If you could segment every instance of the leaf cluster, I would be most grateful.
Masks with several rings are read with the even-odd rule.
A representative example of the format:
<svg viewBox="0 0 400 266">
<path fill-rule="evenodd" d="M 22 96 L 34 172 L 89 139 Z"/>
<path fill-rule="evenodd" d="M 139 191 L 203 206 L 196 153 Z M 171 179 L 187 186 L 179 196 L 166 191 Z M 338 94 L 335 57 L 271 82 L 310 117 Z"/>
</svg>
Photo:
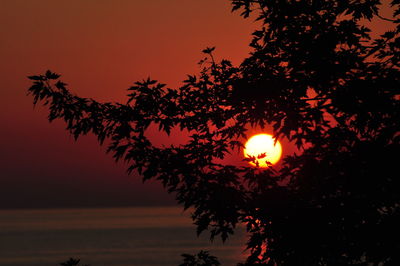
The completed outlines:
<svg viewBox="0 0 400 266">
<path fill-rule="evenodd" d="M 80 259 L 78 259 L 70 258 L 70 259 L 64 262 L 60 263 L 61 266 L 78 266 L 80 262 Z M 83 265 L 81 266 L 90 266 L 87 264 Z"/>
<path fill-rule="evenodd" d="M 210 255 L 208 251 L 205 251 L 201 250 L 198 254 L 194 255 L 188 254 L 181 254 L 184 259 L 184 262 L 179 266 L 217 266 L 221 265 L 215 256 Z"/>
</svg>

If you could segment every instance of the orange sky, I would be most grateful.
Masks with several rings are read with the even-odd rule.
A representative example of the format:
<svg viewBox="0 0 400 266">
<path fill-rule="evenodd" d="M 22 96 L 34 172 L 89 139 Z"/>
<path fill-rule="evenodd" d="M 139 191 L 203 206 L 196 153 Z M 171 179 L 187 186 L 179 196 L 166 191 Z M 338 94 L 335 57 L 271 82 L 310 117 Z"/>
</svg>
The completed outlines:
<svg viewBox="0 0 400 266">
<path fill-rule="evenodd" d="M 142 184 L 138 178 L 128 177 L 123 166 L 115 164 L 110 156 L 104 155 L 104 149 L 99 147 L 93 137 L 86 137 L 75 143 L 65 130 L 62 122 L 48 123 L 45 110 L 39 107 L 33 110 L 31 97 L 25 96 L 30 83 L 26 76 L 42 73 L 48 69 L 62 74 L 62 78 L 76 94 L 106 101 L 125 101 L 126 89 L 136 81 L 150 76 L 176 88 L 187 74 L 199 73 L 197 62 L 202 58 L 201 50 L 208 46 L 217 46 L 216 57 L 227 58 L 238 64 L 249 52 L 248 45 L 254 25 L 251 20 L 243 20 L 236 14 L 230 13 L 230 3 L 226 0 L 164 0 L 142 1 L 120 0 L 113 1 L 101 0 L 61 0 L 2 0 L 0 12 L 0 80 L 1 122 L 0 138 L 1 142 L 0 157 L 0 208 L 25 207 L 37 207 L 125 205 L 142 205 L 172 203 L 171 197 L 156 184 Z"/>
<path fill-rule="evenodd" d="M 60 73 L 64 82 L 68 83 L 71 90 L 79 95 L 105 101 L 125 101 L 126 90 L 134 82 L 149 76 L 176 88 L 187 74 L 196 74 L 199 70 L 197 63 L 202 57 L 201 50 L 208 46 L 217 46 L 216 57 L 229 59 L 238 64 L 249 52 L 248 44 L 255 25 L 251 19 L 245 20 L 230 11 L 230 0 L 161 0 L 143 1 L 121 0 L 110 1 L 106 0 L 2 0 L 0 11 L 0 107 L 0 144 L 0 208 L 35 207 L 142 205 L 156 205 L 173 202 L 157 183 L 142 185 L 139 178 L 127 177 L 124 166 L 115 164 L 110 156 L 104 155 L 104 148 L 99 147 L 93 137 L 85 137 L 75 143 L 65 130 L 62 122 L 47 123 L 46 112 L 43 108 L 32 109 L 32 97 L 25 96 L 30 83 L 26 76 L 43 73 L 47 69 Z M 380 21 L 374 25 L 381 30 L 387 28 L 387 23 Z"/>
</svg>

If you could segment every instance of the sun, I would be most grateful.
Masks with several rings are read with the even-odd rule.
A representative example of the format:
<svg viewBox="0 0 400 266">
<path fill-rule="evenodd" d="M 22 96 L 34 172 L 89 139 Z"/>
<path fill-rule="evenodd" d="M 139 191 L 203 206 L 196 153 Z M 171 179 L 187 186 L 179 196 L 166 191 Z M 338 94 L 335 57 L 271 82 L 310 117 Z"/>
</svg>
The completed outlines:
<svg viewBox="0 0 400 266">
<path fill-rule="evenodd" d="M 268 167 L 267 160 L 271 164 L 276 164 L 279 160 L 282 154 L 282 147 L 279 141 L 275 141 L 272 135 L 266 134 L 258 134 L 253 136 L 246 142 L 244 151 L 244 155 L 246 158 L 255 157 L 257 161 L 253 162 L 248 162 L 252 165 L 264 168 Z"/>
</svg>

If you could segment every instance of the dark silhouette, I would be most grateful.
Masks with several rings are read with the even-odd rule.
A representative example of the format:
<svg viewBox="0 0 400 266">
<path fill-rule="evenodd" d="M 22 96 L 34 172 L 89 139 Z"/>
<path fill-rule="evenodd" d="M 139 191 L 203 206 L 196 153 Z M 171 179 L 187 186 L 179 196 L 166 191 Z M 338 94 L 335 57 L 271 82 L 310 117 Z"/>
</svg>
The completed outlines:
<svg viewBox="0 0 400 266">
<path fill-rule="evenodd" d="M 182 257 L 184 258 L 184 262 L 178 266 L 217 266 L 221 265 L 218 261 L 216 257 L 210 255 L 208 251 L 203 251 L 202 249 L 197 255 L 183 254 Z"/>
<path fill-rule="evenodd" d="M 80 262 L 80 259 L 78 259 L 70 258 L 69 260 L 61 263 L 58 265 L 65 266 L 79 266 Z M 90 266 L 87 264 L 83 265 L 81 266 Z"/>
<path fill-rule="evenodd" d="M 128 172 L 137 171 L 142 174 L 144 179 L 159 179 L 185 208 L 194 207 L 193 219 L 199 234 L 208 229 L 211 239 L 219 235 L 225 241 L 238 224 L 245 224 L 249 238 L 247 244 L 250 254 L 245 265 L 399 265 L 399 212 L 400 202 L 398 165 L 399 141 L 399 116 L 400 0 L 391 1 L 394 19 L 384 18 L 378 13 L 379 1 L 287 0 L 232 0 L 233 10 L 240 10 L 245 18 L 255 13 L 262 26 L 253 33 L 252 52 L 240 66 L 234 66 L 227 60 L 215 61 L 212 47 L 202 51 L 207 55 L 202 72 L 196 76 L 189 75 L 180 89 L 171 89 L 149 78 L 130 87 L 127 103 L 100 103 L 92 99 L 77 97 L 69 92 L 56 74 L 49 71 L 44 75 L 29 77 L 35 82 L 28 92 L 33 95 L 35 104 L 40 101 L 50 109 L 49 120 L 64 119 L 68 130 L 75 138 L 88 133 L 95 134 L 101 144 L 107 139 L 108 150 L 116 160 L 123 159 L 129 163 Z M 273 126 L 275 136 L 288 139 L 300 149 L 299 153 L 285 157 L 281 168 L 261 169 L 216 163 L 216 159 L 224 158 L 227 152 L 240 150 L 248 128 Z M 154 147 L 146 136 L 146 130 L 152 123 L 157 124 L 160 130 L 169 133 L 173 127 L 190 131 L 190 141 L 180 146 Z M 384 19 L 393 22 L 393 28 L 375 39 L 363 22 L 373 19 Z"/>
</svg>

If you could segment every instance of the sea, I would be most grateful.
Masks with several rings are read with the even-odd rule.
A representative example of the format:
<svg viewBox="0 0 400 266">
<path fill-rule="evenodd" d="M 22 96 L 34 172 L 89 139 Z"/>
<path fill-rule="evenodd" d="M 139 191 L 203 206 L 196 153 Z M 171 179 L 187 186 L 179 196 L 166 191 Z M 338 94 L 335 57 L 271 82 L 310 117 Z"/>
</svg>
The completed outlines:
<svg viewBox="0 0 400 266">
<path fill-rule="evenodd" d="M 89 264 L 91 266 L 129 266 L 136 265 L 140 266 L 153 265 L 178 265 L 183 262 L 182 253 L 195 254 L 202 250 L 207 250 L 212 255 L 217 256 L 222 265 L 235 265 L 245 259 L 246 255 L 244 249 L 246 241 L 244 227 L 236 228 L 235 234 L 224 243 L 219 238 L 211 242 L 207 231 L 197 238 L 196 229 L 190 217 L 190 211 L 183 212 L 181 207 L 126 207 L 120 208 L 62 209 L 4 210 L 0 210 L 0 266 L 56 266 L 70 258 L 81 259 L 81 265 Z"/>
</svg>

